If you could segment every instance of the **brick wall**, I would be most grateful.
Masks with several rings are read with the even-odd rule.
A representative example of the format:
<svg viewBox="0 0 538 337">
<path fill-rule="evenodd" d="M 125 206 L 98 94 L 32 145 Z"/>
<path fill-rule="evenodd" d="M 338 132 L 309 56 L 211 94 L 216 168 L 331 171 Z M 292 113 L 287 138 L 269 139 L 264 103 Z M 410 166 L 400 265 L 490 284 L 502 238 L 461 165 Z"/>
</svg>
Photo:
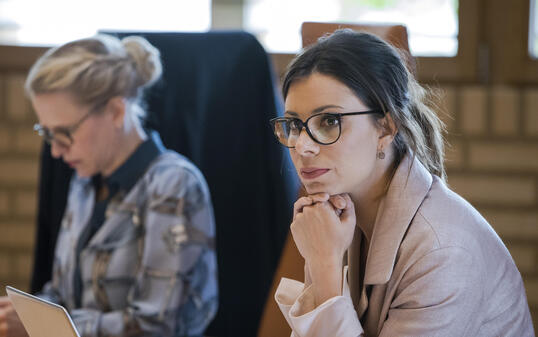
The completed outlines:
<svg viewBox="0 0 538 337">
<path fill-rule="evenodd" d="M 441 115 L 448 127 L 448 140 L 451 145 L 447 150 L 447 163 L 448 181 L 452 188 L 472 203 L 490 222 L 507 245 L 524 278 L 529 302 L 536 326 L 538 319 L 538 88 L 467 86 L 451 85 L 440 87 L 445 94 L 439 105 L 447 112 Z M 38 159 L 40 139 L 32 133 L 32 125 L 36 120 L 22 90 L 24 72 L 0 72 L 0 295 L 6 283 L 28 290 L 32 256 L 36 202 Z"/>
<path fill-rule="evenodd" d="M 34 228 L 36 209 L 36 198 L 38 175 L 38 156 L 41 145 L 39 137 L 33 134 L 32 127 L 36 120 L 22 89 L 25 74 L 21 72 L 0 72 L 0 220 L 0 295 L 4 294 L 5 285 L 13 285 L 25 290 L 29 288 L 29 276 L 33 261 Z"/>
<path fill-rule="evenodd" d="M 506 244 L 523 276 L 534 321 L 536 327 L 538 322 L 538 87 L 522 88 L 503 86 L 488 87 L 480 86 L 443 86 L 444 98 L 441 104 L 449 114 L 441 114 L 448 127 L 448 140 L 451 145 L 447 150 L 447 170 L 448 182 L 451 187 L 474 205 L 491 224 Z"/>
</svg>

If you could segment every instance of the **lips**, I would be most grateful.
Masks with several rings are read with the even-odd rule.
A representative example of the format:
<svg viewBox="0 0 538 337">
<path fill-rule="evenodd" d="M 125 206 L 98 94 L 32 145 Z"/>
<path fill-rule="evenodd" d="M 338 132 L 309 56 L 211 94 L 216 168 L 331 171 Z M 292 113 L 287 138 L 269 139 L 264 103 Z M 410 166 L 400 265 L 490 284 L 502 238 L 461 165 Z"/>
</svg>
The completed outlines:
<svg viewBox="0 0 538 337">
<path fill-rule="evenodd" d="M 329 169 L 319 168 L 303 168 L 300 170 L 301 176 L 305 179 L 313 179 L 321 176 L 329 171 Z"/>
</svg>

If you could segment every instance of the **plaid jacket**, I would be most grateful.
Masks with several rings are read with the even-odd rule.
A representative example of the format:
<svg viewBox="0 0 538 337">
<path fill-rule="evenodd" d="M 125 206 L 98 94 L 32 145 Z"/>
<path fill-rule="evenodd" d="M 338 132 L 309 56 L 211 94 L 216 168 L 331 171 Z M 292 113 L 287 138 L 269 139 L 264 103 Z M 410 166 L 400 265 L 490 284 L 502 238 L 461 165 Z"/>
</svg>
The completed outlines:
<svg viewBox="0 0 538 337">
<path fill-rule="evenodd" d="M 82 281 L 81 306 L 75 304 L 74 275 L 77 256 L 75 248 L 81 234 L 90 219 L 95 199 L 95 190 L 90 179 L 74 176 L 71 182 L 67 205 L 56 246 L 52 280 L 47 283 L 39 296 L 63 305 L 68 309 L 81 336 L 192 336 L 201 335 L 216 313 L 218 303 L 217 269 L 214 245 L 215 227 L 212 207 L 208 188 L 202 175 L 196 167 L 185 158 L 168 150 L 157 157 L 142 176 L 128 192 L 117 194 L 109 203 L 106 210 L 105 221 L 78 256 Z"/>
</svg>

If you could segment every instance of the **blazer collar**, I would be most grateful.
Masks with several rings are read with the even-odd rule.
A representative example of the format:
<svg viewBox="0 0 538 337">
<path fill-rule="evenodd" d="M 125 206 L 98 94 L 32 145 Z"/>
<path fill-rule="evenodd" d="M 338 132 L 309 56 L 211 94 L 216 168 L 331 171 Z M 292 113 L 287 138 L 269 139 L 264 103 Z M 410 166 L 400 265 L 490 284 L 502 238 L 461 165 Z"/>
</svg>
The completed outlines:
<svg viewBox="0 0 538 337">
<path fill-rule="evenodd" d="M 382 284 L 387 283 L 391 276 L 394 266 L 397 253 L 408 227 L 429 190 L 432 183 L 432 176 L 412 153 L 404 156 L 396 171 L 385 196 L 381 201 L 375 222 L 367 259 L 365 273 L 365 284 Z"/>
</svg>

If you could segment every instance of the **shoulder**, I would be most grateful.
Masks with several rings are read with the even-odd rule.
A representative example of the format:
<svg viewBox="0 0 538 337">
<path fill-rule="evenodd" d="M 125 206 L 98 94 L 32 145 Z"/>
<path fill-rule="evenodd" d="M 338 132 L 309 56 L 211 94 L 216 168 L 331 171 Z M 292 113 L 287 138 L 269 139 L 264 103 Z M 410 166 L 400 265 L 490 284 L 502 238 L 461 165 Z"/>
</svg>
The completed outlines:
<svg viewBox="0 0 538 337">
<path fill-rule="evenodd" d="M 392 278 L 398 292 L 404 293 L 399 304 L 420 303 L 427 308 L 449 302 L 458 303 L 458 311 L 465 305 L 488 302 L 488 308 L 479 314 L 488 317 L 495 317 L 508 308 L 521 311 L 525 306 L 525 294 L 520 274 L 505 245 L 489 224 L 472 205 L 447 187 L 439 178 L 434 177 L 431 187 L 412 220 L 400 245 Z"/>
<path fill-rule="evenodd" d="M 434 177 L 431 188 L 421 204 L 413 221 L 411 226 L 422 227 L 431 233 L 435 240 L 436 248 L 442 248 L 454 246 L 458 246 L 467 249 L 479 241 L 490 240 L 498 240 L 499 238 L 491 226 L 473 206 L 460 196 L 448 188 L 442 180 L 435 176 Z"/>
<path fill-rule="evenodd" d="M 143 178 L 147 184 L 149 195 L 174 195 L 178 197 L 182 197 L 186 194 L 190 192 L 196 191 L 201 194 L 204 195 L 209 193 L 206 181 L 200 170 L 187 158 L 173 151 L 166 151 L 158 156 L 150 165 L 146 173 Z"/>
<path fill-rule="evenodd" d="M 431 187 L 414 216 L 400 245 L 394 270 L 393 279 L 397 284 L 398 291 L 405 296 L 400 296 L 396 306 L 407 306 L 410 299 L 425 307 L 435 306 L 451 298 L 471 298 L 468 292 L 471 288 L 476 290 L 475 284 L 483 283 L 484 273 L 483 263 L 484 255 L 481 249 L 480 234 L 490 226 L 470 204 L 453 192 L 438 178 L 434 176 Z M 415 296 L 410 289 L 422 289 Z M 481 291 L 475 294 L 481 297 Z M 444 284 L 443 288 L 438 286 Z"/>
<path fill-rule="evenodd" d="M 434 176 L 431 187 L 410 224 L 408 230 L 400 247 L 400 255 L 410 263 L 429 256 L 437 256 L 440 252 L 450 253 L 459 252 L 474 262 L 474 268 L 480 269 L 487 268 L 493 258 L 510 264 L 511 258 L 506 248 L 499 237 L 490 225 L 473 206 L 457 194 L 449 189 L 439 178 Z"/>
</svg>

